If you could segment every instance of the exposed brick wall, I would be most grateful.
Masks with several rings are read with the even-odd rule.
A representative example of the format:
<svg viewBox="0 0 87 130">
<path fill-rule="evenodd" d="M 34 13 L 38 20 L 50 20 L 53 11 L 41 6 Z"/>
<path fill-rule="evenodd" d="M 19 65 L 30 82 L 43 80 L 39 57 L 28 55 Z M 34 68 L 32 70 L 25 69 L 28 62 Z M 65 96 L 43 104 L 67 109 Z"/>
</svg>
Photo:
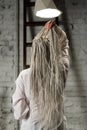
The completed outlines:
<svg viewBox="0 0 87 130">
<path fill-rule="evenodd" d="M 65 111 L 67 116 L 68 124 L 68 130 L 87 130 L 87 8 L 87 0 L 66 0 L 66 4 L 67 10 L 69 27 L 70 31 L 70 33 L 69 31 L 71 39 L 70 42 L 71 62 L 70 70 L 69 73 L 66 87 L 65 94 L 66 95 L 65 102 Z"/>
<path fill-rule="evenodd" d="M 11 101 L 11 97 L 13 92 L 14 85 L 15 73 L 15 64 L 14 55 L 15 57 L 14 47 L 16 43 L 16 0 L 0 0 L 0 130 L 16 130 L 15 122 L 13 117 Z"/>
</svg>

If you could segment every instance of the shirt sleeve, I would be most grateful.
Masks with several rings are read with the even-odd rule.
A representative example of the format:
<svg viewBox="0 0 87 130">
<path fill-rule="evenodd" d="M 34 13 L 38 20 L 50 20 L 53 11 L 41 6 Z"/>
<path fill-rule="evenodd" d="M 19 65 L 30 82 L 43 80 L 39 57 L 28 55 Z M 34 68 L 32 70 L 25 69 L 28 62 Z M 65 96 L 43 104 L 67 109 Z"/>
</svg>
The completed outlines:
<svg viewBox="0 0 87 130">
<path fill-rule="evenodd" d="M 69 68 L 70 64 L 69 50 L 69 42 L 67 38 L 66 34 L 65 34 L 61 43 L 61 52 L 60 59 L 60 63 L 62 67 L 62 70 L 64 78 L 64 82 L 66 82 L 66 80 Z"/>
<path fill-rule="evenodd" d="M 14 115 L 15 119 L 19 120 L 22 119 L 26 119 L 29 114 L 29 106 L 26 101 L 26 97 L 24 91 L 24 87 L 23 83 L 22 74 L 21 73 L 23 72 L 21 72 L 15 82 L 16 86 L 16 89 L 13 95 L 12 96 L 12 108 L 13 106 Z"/>
<path fill-rule="evenodd" d="M 63 63 L 64 64 L 66 69 L 70 68 L 69 67 L 69 57 L 70 59 L 69 54 L 69 49 L 68 40 L 69 39 L 65 38 L 62 45 L 61 49 L 62 49 L 61 59 Z"/>
</svg>

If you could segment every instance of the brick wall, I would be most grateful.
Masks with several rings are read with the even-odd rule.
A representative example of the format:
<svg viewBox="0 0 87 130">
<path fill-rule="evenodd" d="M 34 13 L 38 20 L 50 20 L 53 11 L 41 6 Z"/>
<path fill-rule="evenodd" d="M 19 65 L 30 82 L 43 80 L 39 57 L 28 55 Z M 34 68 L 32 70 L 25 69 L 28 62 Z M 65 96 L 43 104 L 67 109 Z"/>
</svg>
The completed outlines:
<svg viewBox="0 0 87 130">
<path fill-rule="evenodd" d="M 85 0 L 66 0 L 67 13 L 68 17 L 69 28 L 70 40 L 71 38 L 70 43 L 71 60 L 71 64 L 70 69 L 66 86 L 65 95 L 65 111 L 67 116 L 68 124 L 68 130 L 87 130 L 87 8 L 87 1 Z"/>
<path fill-rule="evenodd" d="M 13 92 L 15 76 L 15 59 L 14 61 L 15 53 L 14 49 L 16 42 L 16 0 L 0 0 L 0 130 L 16 130 L 15 122 L 13 116 L 11 104 L 11 97 Z"/>
</svg>

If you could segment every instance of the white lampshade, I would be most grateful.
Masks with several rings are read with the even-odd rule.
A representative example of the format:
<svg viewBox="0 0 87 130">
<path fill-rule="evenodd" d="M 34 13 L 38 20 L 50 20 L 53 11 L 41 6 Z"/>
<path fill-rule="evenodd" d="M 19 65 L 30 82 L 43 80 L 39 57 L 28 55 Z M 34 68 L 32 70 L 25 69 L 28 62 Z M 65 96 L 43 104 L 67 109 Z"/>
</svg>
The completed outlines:
<svg viewBox="0 0 87 130">
<path fill-rule="evenodd" d="M 59 10 L 58 10 L 53 1 L 54 0 L 36 0 L 35 7 L 35 15 L 42 18 L 51 18 L 58 17 L 62 12 Z"/>
</svg>

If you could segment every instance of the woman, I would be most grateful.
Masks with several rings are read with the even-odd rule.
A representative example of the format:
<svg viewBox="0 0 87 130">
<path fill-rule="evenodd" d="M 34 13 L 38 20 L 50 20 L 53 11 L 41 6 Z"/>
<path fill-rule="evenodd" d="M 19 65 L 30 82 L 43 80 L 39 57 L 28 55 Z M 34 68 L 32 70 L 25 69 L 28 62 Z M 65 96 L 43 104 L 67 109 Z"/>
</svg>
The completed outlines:
<svg viewBox="0 0 87 130">
<path fill-rule="evenodd" d="M 63 96 L 66 81 L 69 65 L 69 58 L 68 49 L 69 51 L 68 41 L 65 32 L 56 25 L 53 21 L 49 21 L 36 37 L 34 38 L 32 48 L 32 52 L 31 63 L 30 68 L 26 69 L 21 72 L 20 73 L 16 81 L 15 80 L 16 85 L 16 89 L 12 97 L 13 101 L 13 106 L 15 119 L 23 121 L 21 123 L 21 130 L 66 130 L 66 119 L 64 115 Z"/>
</svg>

